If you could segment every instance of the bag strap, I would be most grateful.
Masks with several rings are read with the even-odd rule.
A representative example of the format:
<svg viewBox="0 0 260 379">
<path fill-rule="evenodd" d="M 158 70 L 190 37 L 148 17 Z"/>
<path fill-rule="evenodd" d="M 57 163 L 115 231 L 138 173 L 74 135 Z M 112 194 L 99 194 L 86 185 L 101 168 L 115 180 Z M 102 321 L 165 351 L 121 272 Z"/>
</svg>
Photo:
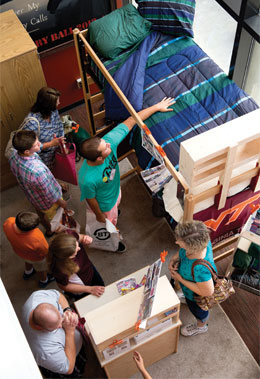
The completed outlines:
<svg viewBox="0 0 260 379">
<path fill-rule="evenodd" d="M 195 266 L 199 265 L 203 265 L 203 266 L 207 267 L 211 274 L 214 282 L 215 281 L 216 281 L 218 277 L 216 272 L 212 265 L 207 261 L 203 259 L 198 259 L 193 262 L 191 272 L 192 270 L 192 277 L 195 282 L 194 271 Z"/>
<path fill-rule="evenodd" d="M 38 128 L 38 136 L 40 133 L 40 124 L 37 118 L 33 117 L 26 117 L 23 121 L 19 128 L 18 127 L 18 131 L 23 129 L 27 124 L 28 122 L 32 121 L 36 121 Z"/>
</svg>

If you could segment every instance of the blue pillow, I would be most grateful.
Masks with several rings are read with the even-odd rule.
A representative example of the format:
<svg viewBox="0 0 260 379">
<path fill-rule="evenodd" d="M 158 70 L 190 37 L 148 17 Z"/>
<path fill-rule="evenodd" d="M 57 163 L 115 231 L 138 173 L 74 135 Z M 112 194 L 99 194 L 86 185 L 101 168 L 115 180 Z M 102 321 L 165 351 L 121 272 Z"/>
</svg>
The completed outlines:
<svg viewBox="0 0 260 379">
<path fill-rule="evenodd" d="M 91 23 L 88 29 L 88 39 L 91 45 L 97 53 L 98 52 L 102 57 L 113 59 L 119 55 L 124 50 L 140 42 L 150 33 L 151 25 L 152 25 L 149 21 L 144 19 L 133 5 L 128 4 Z"/>
<path fill-rule="evenodd" d="M 147 0 L 149 1 L 135 0 L 138 4 L 138 9 L 140 13 L 144 18 L 152 23 L 152 29 L 164 33 L 179 36 L 188 36 L 192 37 L 194 36 L 192 27 L 195 13 L 195 0 L 170 0 L 166 1 L 160 0 Z"/>
</svg>

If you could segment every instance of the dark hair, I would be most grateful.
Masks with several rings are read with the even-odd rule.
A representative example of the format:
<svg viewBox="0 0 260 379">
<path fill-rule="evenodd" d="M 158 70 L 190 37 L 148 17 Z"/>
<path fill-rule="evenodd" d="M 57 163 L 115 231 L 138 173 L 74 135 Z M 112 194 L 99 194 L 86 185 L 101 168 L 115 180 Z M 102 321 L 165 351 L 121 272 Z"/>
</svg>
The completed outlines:
<svg viewBox="0 0 260 379">
<path fill-rule="evenodd" d="M 34 131 L 22 130 L 14 134 L 12 141 L 13 146 L 18 152 L 23 153 L 24 153 L 25 150 L 27 150 L 31 149 L 36 140 L 37 136 L 37 135 Z"/>
<path fill-rule="evenodd" d="M 17 214 L 15 221 L 16 225 L 20 230 L 26 232 L 35 229 L 39 224 L 39 217 L 36 213 L 30 212 L 21 212 Z"/>
<path fill-rule="evenodd" d="M 42 87 L 39 91 L 37 95 L 37 99 L 35 103 L 30 110 L 34 113 L 38 113 L 37 112 L 41 113 L 42 117 L 44 118 L 48 118 L 51 114 L 51 112 L 56 110 L 57 106 L 57 100 L 60 95 L 59 91 L 53 88 L 46 87 Z"/>
<path fill-rule="evenodd" d="M 102 154 L 102 152 L 97 150 L 101 142 L 101 138 L 97 136 L 84 140 L 80 145 L 79 152 L 82 157 L 93 162 L 95 162 L 97 158 L 101 156 Z"/>
<path fill-rule="evenodd" d="M 210 239 L 209 235 L 209 231 L 204 223 L 200 221 L 187 221 L 178 223 L 174 231 L 175 236 L 176 240 L 182 240 L 190 250 L 195 252 L 202 251 L 207 245 Z"/>
<path fill-rule="evenodd" d="M 79 266 L 70 258 L 75 252 L 77 239 L 73 235 L 61 233 L 54 237 L 54 239 L 50 242 L 49 249 L 47 259 L 49 266 L 51 272 L 57 268 L 63 273 L 69 276 L 79 271 Z"/>
</svg>

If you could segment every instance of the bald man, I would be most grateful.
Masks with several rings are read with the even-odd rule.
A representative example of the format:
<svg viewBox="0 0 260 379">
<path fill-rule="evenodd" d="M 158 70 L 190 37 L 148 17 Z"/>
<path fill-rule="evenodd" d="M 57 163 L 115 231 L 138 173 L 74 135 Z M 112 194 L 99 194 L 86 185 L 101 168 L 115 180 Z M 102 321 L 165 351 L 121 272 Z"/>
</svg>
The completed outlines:
<svg viewBox="0 0 260 379">
<path fill-rule="evenodd" d="M 39 366 L 54 373 L 69 375 L 73 372 L 75 365 L 76 358 L 82 347 L 82 338 L 80 333 L 76 328 L 78 321 L 78 317 L 76 313 L 72 312 L 64 295 L 55 290 L 41 290 L 35 292 L 31 295 L 23 306 L 22 323 L 23 329 L 36 361 Z"/>
</svg>

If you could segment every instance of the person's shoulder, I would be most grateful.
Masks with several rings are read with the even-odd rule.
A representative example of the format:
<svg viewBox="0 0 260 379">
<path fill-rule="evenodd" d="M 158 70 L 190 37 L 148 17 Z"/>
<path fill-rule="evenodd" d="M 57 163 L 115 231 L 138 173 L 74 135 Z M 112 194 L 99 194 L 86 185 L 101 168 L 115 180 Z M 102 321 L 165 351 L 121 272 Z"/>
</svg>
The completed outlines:
<svg viewBox="0 0 260 379">
<path fill-rule="evenodd" d="M 3 226 L 14 225 L 15 221 L 15 217 L 8 217 L 5 221 L 3 225 Z"/>
</svg>

